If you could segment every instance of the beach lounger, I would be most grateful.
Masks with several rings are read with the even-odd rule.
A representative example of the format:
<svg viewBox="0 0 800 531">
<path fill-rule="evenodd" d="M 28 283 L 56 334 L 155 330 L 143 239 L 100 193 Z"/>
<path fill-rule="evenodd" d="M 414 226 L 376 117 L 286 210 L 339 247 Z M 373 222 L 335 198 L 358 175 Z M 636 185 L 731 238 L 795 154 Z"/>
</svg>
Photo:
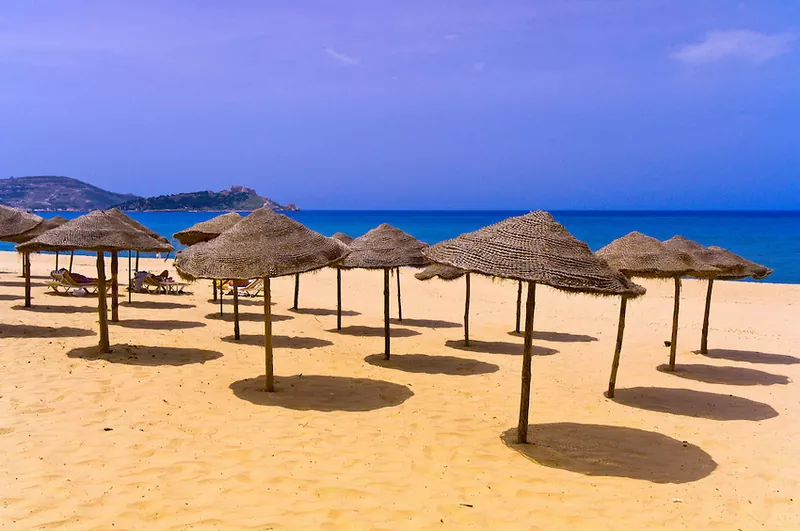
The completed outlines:
<svg viewBox="0 0 800 531">
<path fill-rule="evenodd" d="M 170 278 L 166 278 L 144 271 L 138 272 L 134 280 L 134 289 L 137 291 L 146 291 L 149 293 L 155 293 L 172 294 L 183 293 L 187 283 L 178 282 Z"/>
<path fill-rule="evenodd" d="M 64 269 L 50 272 L 52 280 L 47 282 L 48 287 L 57 293 L 71 293 L 78 294 L 82 289 L 84 293 L 97 293 L 99 287 L 97 279 L 89 278 L 76 273 L 71 273 Z M 106 292 L 110 287 L 110 283 L 106 285 Z"/>
<path fill-rule="evenodd" d="M 263 290 L 263 280 L 260 278 L 248 280 L 246 284 L 238 286 L 238 294 L 243 296 L 252 297 L 258 297 Z M 228 294 L 232 296 L 234 287 L 233 284 L 228 283 Z"/>
</svg>

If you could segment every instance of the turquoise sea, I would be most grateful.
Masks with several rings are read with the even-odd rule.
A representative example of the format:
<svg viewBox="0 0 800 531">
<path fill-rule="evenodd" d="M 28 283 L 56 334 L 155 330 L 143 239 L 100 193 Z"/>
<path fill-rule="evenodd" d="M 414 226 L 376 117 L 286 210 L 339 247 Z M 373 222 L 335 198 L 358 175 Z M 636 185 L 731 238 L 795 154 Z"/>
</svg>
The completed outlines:
<svg viewBox="0 0 800 531">
<path fill-rule="evenodd" d="M 678 234 L 707 245 L 717 245 L 775 269 L 775 273 L 767 279 L 771 283 L 800 283 L 800 212 L 734 212 L 662 211 L 654 212 L 632 211 L 552 211 L 553 217 L 595 250 L 634 229 L 662 240 Z M 341 231 L 355 237 L 384 222 L 395 226 L 428 243 L 435 243 L 524 212 L 520 211 L 302 211 L 288 214 L 314 230 L 326 235 Z M 219 214 L 210 212 L 133 212 L 131 216 L 167 237 L 193 224 Z M 60 215 L 69 219 L 83 213 L 70 212 L 66 213 L 39 213 L 45 217 Z M 0 250 L 13 250 L 13 244 L 0 243 Z"/>
</svg>

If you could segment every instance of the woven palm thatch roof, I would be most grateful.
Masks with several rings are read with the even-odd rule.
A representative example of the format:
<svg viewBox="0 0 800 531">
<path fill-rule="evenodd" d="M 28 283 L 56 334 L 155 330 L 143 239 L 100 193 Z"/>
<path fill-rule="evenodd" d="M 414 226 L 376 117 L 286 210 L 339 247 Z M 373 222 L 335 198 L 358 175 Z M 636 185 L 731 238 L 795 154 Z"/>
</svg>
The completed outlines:
<svg viewBox="0 0 800 531">
<path fill-rule="evenodd" d="M 349 246 L 354 240 L 354 238 L 344 233 L 340 232 L 336 232 L 336 233 L 332 235 L 332 238 L 336 239 Z"/>
<path fill-rule="evenodd" d="M 94 211 L 68 221 L 62 225 L 52 229 L 25 243 L 17 246 L 18 251 L 24 252 L 84 250 L 97 251 L 119 251 L 128 250 L 146 252 L 167 252 L 173 250 L 171 246 L 155 239 L 131 226 L 108 212 L 102 211 Z"/>
<path fill-rule="evenodd" d="M 598 295 L 619 295 L 627 297 L 635 297 L 643 294 L 645 290 L 595 256 L 586 244 L 573 236 L 547 212 L 536 211 L 525 215 L 511 218 L 483 228 L 431 246 L 423 252 L 430 260 L 471 272 L 503 278 L 541 283 L 564 291 L 588 293 Z"/>
<path fill-rule="evenodd" d="M 106 211 L 109 215 L 113 216 L 136 229 L 161 242 L 169 245 L 169 251 L 175 250 L 174 249 L 167 238 L 152 230 L 116 208 L 113 208 Z"/>
<path fill-rule="evenodd" d="M 664 241 L 664 245 L 673 250 L 687 253 L 716 268 L 720 271 L 714 278 L 725 280 L 738 280 L 750 277 L 757 279 L 762 279 L 771 274 L 774 270 L 746 259 L 728 250 L 715 246 L 706 247 L 699 243 L 680 236 L 676 236 Z"/>
<path fill-rule="evenodd" d="M 386 224 L 382 224 L 363 235 L 353 240 L 349 245 L 351 253 L 341 264 L 342 268 L 381 269 L 388 269 L 407 266 L 414 267 L 425 267 L 431 263 L 421 252 L 429 246 L 401 230 Z"/>
<path fill-rule="evenodd" d="M 223 232 L 236 224 L 244 218 L 236 212 L 230 212 L 196 224 L 173 235 L 181 244 L 189 246 L 214 239 Z"/>
<path fill-rule="evenodd" d="M 44 219 L 37 215 L 5 205 L 0 205 L 0 238 L 5 239 L 11 236 L 15 236 L 30 230 L 34 228 L 42 222 Z"/>
<path fill-rule="evenodd" d="M 671 248 L 654 238 L 635 231 L 614 241 L 597 251 L 596 255 L 604 260 L 612 267 L 619 270 L 629 277 L 660 278 L 667 278 L 687 276 L 693 276 L 705 278 L 715 276 L 720 270 L 700 260 L 691 253 Z"/>
<path fill-rule="evenodd" d="M 347 246 L 337 240 L 323 236 L 307 228 L 299 222 L 266 208 L 261 208 L 254 211 L 238 223 L 211 241 L 196 244 L 179 252 L 176 256 L 175 267 L 184 278 L 192 279 L 201 278 L 222 280 L 273 277 L 302 273 L 322 268 L 340 261 L 350 252 Z"/>
<path fill-rule="evenodd" d="M 432 264 L 422 271 L 415 274 L 415 278 L 423 281 L 438 277 L 439 278 L 446 281 L 451 281 L 460 278 L 466 274 L 465 270 L 442 264 Z"/>
<path fill-rule="evenodd" d="M 54 216 L 53 218 L 45 219 L 32 229 L 23 233 L 5 238 L 8 241 L 16 243 L 24 243 L 42 234 L 47 231 L 62 225 L 68 221 L 68 220 L 60 216 Z"/>
</svg>

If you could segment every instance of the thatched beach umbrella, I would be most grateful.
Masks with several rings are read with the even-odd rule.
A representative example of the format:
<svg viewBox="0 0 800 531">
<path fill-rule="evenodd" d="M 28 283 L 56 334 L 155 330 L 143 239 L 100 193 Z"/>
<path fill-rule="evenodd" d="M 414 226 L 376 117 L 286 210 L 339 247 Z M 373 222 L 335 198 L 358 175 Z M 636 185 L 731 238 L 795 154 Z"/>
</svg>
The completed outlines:
<svg viewBox="0 0 800 531">
<path fill-rule="evenodd" d="M 31 229 L 22 233 L 5 237 L 1 240 L 19 244 L 27 242 L 47 231 L 66 223 L 67 219 L 60 216 L 55 216 L 49 219 L 44 219 L 37 225 Z M 55 269 L 59 269 L 59 253 L 55 252 Z M 23 257 L 23 275 L 25 274 L 26 260 L 30 257 Z M 29 290 L 26 298 L 26 302 L 30 303 Z"/>
<path fill-rule="evenodd" d="M 229 212 L 199 223 L 195 224 L 188 228 L 173 234 L 173 238 L 177 239 L 182 244 L 188 246 L 203 242 L 209 241 L 215 238 L 220 234 L 233 226 L 244 218 L 236 212 Z M 215 302 L 217 299 L 217 282 L 215 279 L 212 283 L 212 297 Z M 222 315 L 222 300 L 220 299 L 220 315 Z M 222 297 L 222 290 L 220 284 L 220 297 Z"/>
<path fill-rule="evenodd" d="M 690 276 L 707 278 L 718 273 L 717 269 L 701 261 L 688 253 L 671 249 L 658 240 L 638 232 L 632 232 L 616 240 L 597 251 L 596 255 L 605 260 L 613 267 L 619 270 L 628 277 L 674 279 L 674 302 L 669 364 L 670 370 L 674 370 L 677 347 L 678 324 L 680 303 L 681 277 Z M 614 362 L 608 396 L 613 397 L 618 360 Z"/>
<path fill-rule="evenodd" d="M 337 264 L 336 268 L 337 282 L 337 330 L 341 330 L 341 304 L 342 300 L 341 293 L 341 269 Z M 354 241 L 354 238 L 342 232 L 336 232 L 331 237 L 348 246 Z"/>
<path fill-rule="evenodd" d="M 390 359 L 389 300 L 389 276 L 392 269 L 397 269 L 398 310 L 399 320 L 402 320 L 400 285 L 400 267 L 414 267 L 418 268 L 427 266 L 431 263 L 421 252 L 429 246 L 401 230 L 386 224 L 381 224 L 360 237 L 353 240 L 349 245 L 351 253 L 339 266 L 345 269 L 382 269 L 384 273 L 384 314 L 385 358 Z M 341 304 L 337 313 L 341 314 Z"/>
<path fill-rule="evenodd" d="M 538 282 L 563 291 L 605 296 L 621 296 L 622 300 L 616 347 L 617 354 L 621 349 L 627 299 L 642 295 L 645 290 L 592 254 L 588 246 L 571 234 L 548 213 L 538 211 L 512 218 L 434 245 L 424 251 L 424 255 L 433 261 L 478 274 L 526 282 L 528 286 L 527 292 L 520 414 L 518 428 L 518 443 L 527 443 L 527 434 L 530 391 L 535 287 Z"/>
<path fill-rule="evenodd" d="M 418 280 L 425 281 L 436 278 L 446 281 L 452 281 L 465 276 L 465 299 L 464 322 L 464 329 L 465 345 L 469 347 L 469 320 L 470 292 L 471 284 L 470 273 L 462 269 L 449 266 L 444 264 L 434 263 L 415 275 Z"/>
<path fill-rule="evenodd" d="M 146 252 L 167 252 L 171 250 L 171 246 L 155 239 L 125 223 L 115 216 L 103 211 L 94 211 L 71 220 L 17 247 L 19 251 L 26 253 L 44 251 L 67 251 L 82 250 L 95 251 L 97 255 L 98 295 L 98 306 L 100 330 L 100 349 L 104 352 L 110 352 L 110 347 L 108 333 L 104 252 L 111 252 L 113 261 L 120 250 L 132 250 Z M 116 316 L 114 310 L 118 305 L 118 298 L 115 294 L 112 303 L 112 321 Z M 117 283 L 115 270 L 112 266 L 112 286 Z"/>
<path fill-rule="evenodd" d="M 714 277 L 709 276 L 707 282 L 707 294 L 705 304 L 703 325 L 701 335 L 700 353 L 707 354 L 708 350 L 708 339 L 710 312 L 714 280 L 742 280 L 746 278 L 752 278 L 758 280 L 765 278 L 771 274 L 774 270 L 746 259 L 728 250 L 715 246 L 706 247 L 699 243 L 680 236 L 674 236 L 663 243 L 672 250 L 685 252 L 718 269 L 719 273 Z"/>
<path fill-rule="evenodd" d="M 39 216 L 26 211 L 4 205 L 0 205 L 0 241 L 13 241 L 13 238 L 17 236 L 33 229 L 41 223 L 44 219 Z M 30 306 L 30 257 L 29 253 L 23 253 L 23 270 L 22 272 L 26 279 L 25 294 L 26 292 L 25 306 Z"/>
<path fill-rule="evenodd" d="M 337 270 L 337 308 L 340 308 L 337 312 L 337 330 L 341 330 L 341 271 L 338 266 L 334 266 Z M 299 309 L 300 276 L 301 274 L 296 274 L 294 278 L 294 291 L 293 304 L 291 309 L 295 310 Z M 355 239 L 344 233 L 340 232 L 337 232 L 330 237 L 348 245 Z"/>
<path fill-rule="evenodd" d="M 168 254 L 174 250 L 168 239 L 155 231 L 137 221 L 117 208 L 113 208 L 105 211 L 110 215 L 153 238 L 169 246 Z M 128 298 L 130 303 L 132 299 L 132 277 L 131 250 L 128 250 Z M 112 275 L 118 267 L 117 254 L 116 252 L 111 255 Z M 139 251 L 136 251 L 136 259 L 135 268 L 138 273 L 139 267 Z M 114 284 L 111 288 L 115 291 L 118 290 L 118 285 Z M 112 309 L 112 315 L 114 314 Z"/>
<path fill-rule="evenodd" d="M 39 216 L 29 212 L 0 204 L 0 238 L 4 241 L 10 241 L 5 238 L 16 236 L 31 230 L 41 223 L 44 219 Z"/>
<path fill-rule="evenodd" d="M 229 212 L 199 223 L 195 224 L 188 228 L 173 234 L 173 237 L 179 241 L 183 245 L 190 246 L 198 243 L 212 240 L 228 229 L 235 225 L 244 218 L 236 212 Z"/>
<path fill-rule="evenodd" d="M 262 278 L 264 285 L 265 360 L 266 370 L 265 387 L 267 391 L 274 391 L 271 316 L 271 278 L 312 271 L 337 263 L 349 253 L 347 247 L 336 240 L 320 235 L 292 219 L 266 208 L 261 208 L 254 211 L 241 221 L 212 240 L 192 246 L 179 252 L 174 263 L 180 275 L 189 279 L 202 278 L 216 280 Z"/>
</svg>

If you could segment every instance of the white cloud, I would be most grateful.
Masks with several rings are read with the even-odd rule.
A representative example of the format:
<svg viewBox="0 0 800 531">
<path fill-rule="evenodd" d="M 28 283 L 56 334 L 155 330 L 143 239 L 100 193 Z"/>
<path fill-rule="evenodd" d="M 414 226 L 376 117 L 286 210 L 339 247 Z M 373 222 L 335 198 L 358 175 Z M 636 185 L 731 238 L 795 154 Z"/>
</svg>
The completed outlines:
<svg viewBox="0 0 800 531">
<path fill-rule="evenodd" d="M 485 71 L 486 63 L 485 61 L 481 61 L 473 64 L 473 71 L 476 73 L 482 73 Z"/>
<path fill-rule="evenodd" d="M 693 64 L 703 64 L 731 58 L 739 59 L 759 64 L 779 56 L 790 51 L 791 43 L 798 38 L 798 34 L 788 33 L 766 34 L 748 30 L 730 30 L 728 31 L 713 31 L 708 33 L 703 41 L 698 43 L 686 45 L 671 55 L 671 58 Z"/>
<path fill-rule="evenodd" d="M 342 64 L 352 66 L 359 64 L 361 60 L 360 58 L 353 57 L 340 52 L 330 47 L 326 47 L 324 50 L 327 55 L 334 60 Z"/>
</svg>

